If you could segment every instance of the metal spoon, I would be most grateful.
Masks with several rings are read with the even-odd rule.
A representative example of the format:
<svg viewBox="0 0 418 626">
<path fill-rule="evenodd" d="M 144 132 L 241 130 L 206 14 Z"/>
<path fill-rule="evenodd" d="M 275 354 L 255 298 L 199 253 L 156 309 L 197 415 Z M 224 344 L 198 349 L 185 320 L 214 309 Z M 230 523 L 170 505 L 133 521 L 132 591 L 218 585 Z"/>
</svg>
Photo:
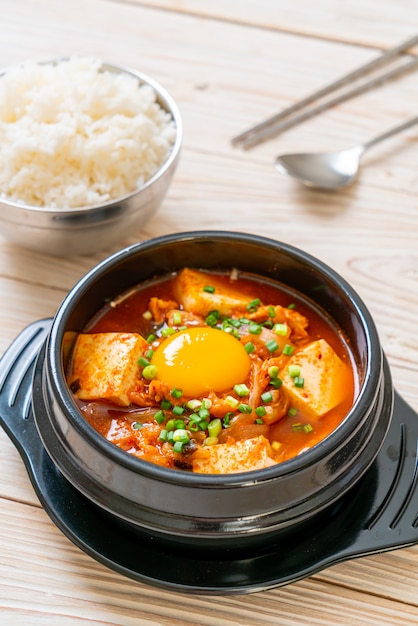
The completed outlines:
<svg viewBox="0 0 418 626">
<path fill-rule="evenodd" d="M 344 187 L 353 181 L 357 175 L 361 158 L 368 149 L 390 137 L 418 123 L 418 116 L 393 128 L 361 145 L 340 151 L 328 153 L 310 153 L 288 154 L 278 156 L 275 163 L 277 170 L 287 174 L 307 186 L 311 187 L 334 190 Z"/>
</svg>

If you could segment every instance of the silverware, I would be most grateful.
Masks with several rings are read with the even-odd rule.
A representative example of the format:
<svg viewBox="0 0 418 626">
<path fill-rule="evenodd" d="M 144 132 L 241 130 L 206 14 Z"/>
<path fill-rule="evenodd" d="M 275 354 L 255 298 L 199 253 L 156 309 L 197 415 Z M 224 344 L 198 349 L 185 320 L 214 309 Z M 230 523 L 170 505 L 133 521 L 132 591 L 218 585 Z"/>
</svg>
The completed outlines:
<svg viewBox="0 0 418 626">
<path fill-rule="evenodd" d="M 305 153 L 280 155 L 276 160 L 276 169 L 294 178 L 306 186 L 332 190 L 336 190 L 350 184 L 355 178 L 358 172 L 360 161 L 364 153 L 370 148 L 396 134 L 405 130 L 418 123 L 418 116 L 404 123 L 393 128 L 361 145 L 344 150 L 328 153 Z"/>
<path fill-rule="evenodd" d="M 260 143 L 267 138 L 274 136 L 342 102 L 367 91 L 382 83 L 392 79 L 415 68 L 418 64 L 418 57 L 414 59 L 372 79 L 304 112 L 292 117 L 296 113 L 316 101 L 335 91 L 344 87 L 352 82 L 390 62 L 401 53 L 418 44 L 418 34 L 393 48 L 388 50 L 375 59 L 350 72 L 339 79 L 311 94 L 289 107 L 242 133 L 232 138 L 232 145 L 239 145 L 246 150 Z"/>
</svg>

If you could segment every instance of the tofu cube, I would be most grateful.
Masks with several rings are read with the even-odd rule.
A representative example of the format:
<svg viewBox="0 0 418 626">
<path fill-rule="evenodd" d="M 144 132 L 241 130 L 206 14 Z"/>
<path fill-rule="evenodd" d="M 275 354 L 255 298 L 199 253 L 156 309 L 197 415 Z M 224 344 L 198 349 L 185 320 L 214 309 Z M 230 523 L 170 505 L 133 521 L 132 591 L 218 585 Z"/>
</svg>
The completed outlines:
<svg viewBox="0 0 418 626">
<path fill-rule="evenodd" d="M 338 356 L 330 345 L 325 340 L 321 339 L 308 345 L 290 357 L 286 366 L 279 374 L 292 405 L 310 419 L 318 419 L 340 403 L 345 395 L 346 385 L 350 383 L 348 376 L 350 372 L 349 368 Z M 300 375 L 304 380 L 304 387 L 296 387 L 294 378 L 289 375 L 288 366 L 300 366 Z"/>
<path fill-rule="evenodd" d="M 275 461 L 270 456 L 272 452 L 270 443 L 263 435 L 249 439 L 238 440 L 234 442 L 221 444 L 217 444 L 200 448 L 193 455 L 191 459 L 194 472 L 209 474 L 226 474 L 261 469 L 275 464 Z"/>
<path fill-rule="evenodd" d="M 233 284 L 229 285 L 213 276 L 209 277 L 206 273 L 186 268 L 179 273 L 174 282 L 174 291 L 176 299 L 183 307 L 187 311 L 192 312 L 203 317 L 207 316 L 210 311 L 217 310 L 223 315 L 229 316 L 234 312 L 245 312 L 248 303 L 251 299 L 243 297 L 239 291 L 234 289 Z M 204 288 L 209 285 L 216 289 L 213 293 L 205 292 Z"/>
<path fill-rule="evenodd" d="M 68 382 L 74 389 L 74 393 L 78 398 L 88 401 L 102 399 L 123 406 L 129 406 L 128 392 L 134 388 L 139 371 L 138 360 L 149 347 L 146 341 L 141 335 L 134 333 L 111 332 L 107 333 L 87 334 L 79 334 L 75 343 Z"/>
</svg>

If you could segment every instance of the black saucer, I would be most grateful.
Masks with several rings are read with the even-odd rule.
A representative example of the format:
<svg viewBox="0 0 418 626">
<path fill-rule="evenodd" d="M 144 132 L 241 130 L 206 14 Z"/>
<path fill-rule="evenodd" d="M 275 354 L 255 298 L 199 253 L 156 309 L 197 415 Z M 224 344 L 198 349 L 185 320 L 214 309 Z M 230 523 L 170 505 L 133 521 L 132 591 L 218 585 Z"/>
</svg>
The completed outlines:
<svg viewBox="0 0 418 626">
<path fill-rule="evenodd" d="M 0 422 L 20 452 L 35 490 L 43 506 L 57 527 L 83 551 L 110 568 L 136 580 L 168 589 L 205 594 L 232 594 L 263 590 L 299 580 L 333 564 L 350 558 L 411 545 L 418 542 L 418 516 L 416 495 L 418 476 L 417 448 L 418 434 L 418 416 L 396 392 L 392 424 L 376 460 L 358 484 L 315 522 L 271 536 L 269 544 L 263 547 L 219 551 L 186 547 L 176 542 L 175 538 L 162 539 L 146 531 L 125 525 L 113 516 L 96 507 L 73 487 L 54 466 L 42 444 L 35 426 L 31 408 L 32 375 L 35 361 L 48 333 L 51 320 L 42 320 L 26 328 L 0 360 Z"/>
</svg>

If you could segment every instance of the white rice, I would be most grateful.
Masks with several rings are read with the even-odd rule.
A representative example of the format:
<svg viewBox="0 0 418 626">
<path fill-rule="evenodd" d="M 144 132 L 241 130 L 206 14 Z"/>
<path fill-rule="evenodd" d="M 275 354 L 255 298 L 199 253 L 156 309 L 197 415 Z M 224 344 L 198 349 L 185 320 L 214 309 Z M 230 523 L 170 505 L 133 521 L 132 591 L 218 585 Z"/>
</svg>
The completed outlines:
<svg viewBox="0 0 418 626">
<path fill-rule="evenodd" d="M 91 205 L 120 197 L 134 190 L 155 174 L 168 157 L 175 139 L 175 125 L 170 115 L 157 103 L 155 90 L 148 85 L 138 85 L 137 79 L 131 75 L 100 70 L 102 61 L 89 58 L 73 58 L 54 65 L 29 62 L 10 70 L 0 78 L 0 196 L 19 203 L 57 208 L 70 208 Z"/>
</svg>

